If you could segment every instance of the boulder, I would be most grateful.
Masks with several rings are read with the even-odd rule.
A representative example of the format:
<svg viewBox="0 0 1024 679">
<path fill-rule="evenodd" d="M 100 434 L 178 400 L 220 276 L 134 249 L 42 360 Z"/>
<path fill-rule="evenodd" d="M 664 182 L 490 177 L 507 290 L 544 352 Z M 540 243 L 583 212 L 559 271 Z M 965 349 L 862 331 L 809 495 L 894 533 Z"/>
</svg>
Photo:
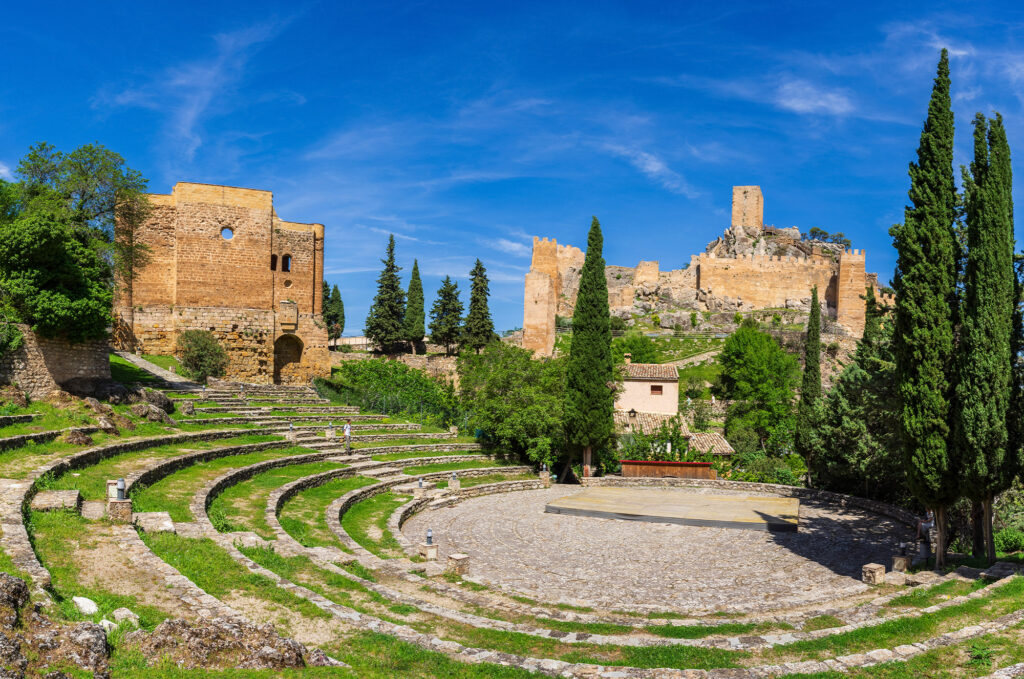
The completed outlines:
<svg viewBox="0 0 1024 679">
<path fill-rule="evenodd" d="M 112 380 L 104 380 L 94 386 L 93 395 L 101 401 L 106 401 L 114 405 L 125 404 L 131 402 L 132 391 L 120 383 Z"/>
<path fill-rule="evenodd" d="M 73 445 L 90 445 L 93 443 L 93 439 L 86 433 L 79 429 L 70 429 L 58 440 Z"/>
<path fill-rule="evenodd" d="M 139 616 L 129 609 L 122 607 L 114 610 L 112 613 L 114 620 L 119 624 L 129 624 L 135 627 L 139 627 Z"/>
<path fill-rule="evenodd" d="M 173 401 L 164 393 L 150 388 L 141 388 L 140 397 L 145 401 L 159 408 L 169 414 L 174 412 L 175 408 Z"/>
<path fill-rule="evenodd" d="M 103 416 L 109 416 L 113 414 L 113 409 L 110 405 L 102 403 L 95 398 L 91 397 L 85 397 L 84 402 L 95 414 Z"/>
<path fill-rule="evenodd" d="M 131 414 L 137 417 L 145 418 L 147 416 L 149 408 L 149 404 L 145 403 L 136 403 L 129 408 Z"/>
<path fill-rule="evenodd" d="M 330 657 L 322 650 L 318 648 L 314 648 L 309 650 L 306 660 L 307 666 L 316 667 L 350 667 L 345 663 Z"/>
<path fill-rule="evenodd" d="M 18 618 L 18 611 L 29 602 L 30 597 L 28 588 L 24 580 L 12 576 L 5 573 L 0 573 L 0 623 L 4 628 L 11 629 L 16 625 Z"/>
<path fill-rule="evenodd" d="M 110 418 L 115 425 L 120 429 L 125 430 L 134 430 L 136 427 L 135 423 L 125 416 L 115 412 Z"/>
<path fill-rule="evenodd" d="M 76 397 L 64 390 L 54 390 L 46 396 L 45 401 L 53 405 L 60 406 L 68 406 L 76 400 Z"/>
<path fill-rule="evenodd" d="M 181 405 L 181 414 L 188 416 L 191 416 L 195 414 L 195 407 L 194 403 L 190 400 L 184 400 Z"/>
<path fill-rule="evenodd" d="M 119 435 L 120 433 L 117 427 L 111 419 L 102 415 L 97 421 L 97 425 L 100 430 L 105 433 L 115 435 Z"/>
</svg>

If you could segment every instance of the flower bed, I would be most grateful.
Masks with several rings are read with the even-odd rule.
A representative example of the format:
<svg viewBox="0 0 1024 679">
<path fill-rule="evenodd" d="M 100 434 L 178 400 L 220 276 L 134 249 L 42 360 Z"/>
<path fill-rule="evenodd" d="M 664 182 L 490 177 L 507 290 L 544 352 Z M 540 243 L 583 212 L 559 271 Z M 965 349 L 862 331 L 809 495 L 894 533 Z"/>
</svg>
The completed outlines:
<svg viewBox="0 0 1024 679">
<path fill-rule="evenodd" d="M 652 477 L 659 478 L 668 477 L 698 479 L 716 479 L 717 475 L 710 462 L 647 461 L 635 460 L 621 460 L 622 469 L 621 473 L 623 477 Z"/>
</svg>

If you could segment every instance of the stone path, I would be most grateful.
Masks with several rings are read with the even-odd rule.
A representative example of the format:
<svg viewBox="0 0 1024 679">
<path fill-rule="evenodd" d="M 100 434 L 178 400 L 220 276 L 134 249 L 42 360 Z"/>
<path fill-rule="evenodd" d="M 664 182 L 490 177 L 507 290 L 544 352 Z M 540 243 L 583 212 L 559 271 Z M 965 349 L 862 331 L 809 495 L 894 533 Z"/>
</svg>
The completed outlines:
<svg viewBox="0 0 1024 679">
<path fill-rule="evenodd" d="M 134 365 L 162 379 L 167 383 L 166 388 L 174 390 L 192 390 L 199 389 L 200 385 L 181 376 L 164 369 L 144 359 L 137 355 L 124 351 L 119 350 L 114 352 L 120 357 L 128 361 Z"/>
<path fill-rule="evenodd" d="M 471 555 L 471 574 L 497 586 L 505 586 L 542 601 L 556 600 L 606 608 L 686 611 L 698 614 L 712 612 L 762 612 L 788 606 L 817 603 L 865 591 L 860 579 L 862 565 L 869 562 L 887 563 L 897 544 L 910 538 L 907 526 L 863 510 L 831 507 L 809 500 L 801 501 L 799 533 L 783 533 L 645 523 L 543 513 L 546 502 L 575 492 L 558 485 L 550 489 L 472 498 L 452 507 L 417 514 L 402 527 L 406 538 L 420 537 L 432 527 L 443 563 L 449 553 L 462 552 Z"/>
</svg>

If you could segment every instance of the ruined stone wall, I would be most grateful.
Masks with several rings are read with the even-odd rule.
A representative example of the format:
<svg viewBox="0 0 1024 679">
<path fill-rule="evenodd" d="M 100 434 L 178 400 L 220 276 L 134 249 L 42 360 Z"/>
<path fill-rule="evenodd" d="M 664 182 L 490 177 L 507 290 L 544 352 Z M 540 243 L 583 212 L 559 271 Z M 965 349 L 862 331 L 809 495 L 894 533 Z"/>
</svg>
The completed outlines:
<svg viewBox="0 0 1024 679">
<path fill-rule="evenodd" d="M 753 227 L 760 229 L 763 225 L 763 196 L 759 186 L 733 186 L 731 226 Z"/>
<path fill-rule="evenodd" d="M 841 255 L 837 277 L 837 322 L 848 330 L 854 337 L 862 336 L 865 322 L 866 310 L 864 297 L 868 283 L 865 269 L 866 263 L 866 256 L 863 250 L 851 250 L 845 252 Z"/>
<path fill-rule="evenodd" d="M 70 386 L 75 391 L 88 390 L 88 384 L 110 379 L 109 355 L 106 340 L 97 340 L 80 343 L 71 343 L 61 339 L 49 339 L 36 336 L 27 325 L 17 325 L 23 337 L 22 345 L 18 350 L 5 352 L 0 357 L 0 384 L 15 384 L 33 399 L 44 398 L 53 391 Z"/>
<path fill-rule="evenodd" d="M 526 274 L 524 298 L 524 316 L 522 348 L 533 350 L 538 356 L 547 356 L 552 354 L 555 340 L 555 320 L 556 300 L 553 277 L 541 271 L 531 271 Z"/>
<path fill-rule="evenodd" d="M 115 345 L 128 350 L 158 354 L 173 354 L 178 334 L 186 329 L 210 330 L 226 349 L 230 360 L 227 379 L 263 383 L 275 381 L 287 383 L 307 382 L 312 376 L 329 376 L 326 325 L 321 321 L 324 225 L 286 222 L 276 216 L 270 191 L 178 182 L 170 195 L 150 195 L 154 209 L 150 219 L 136 231 L 135 240 L 151 248 L 147 264 L 138 270 L 130 286 L 119 280 L 115 312 Z M 119 227 L 118 238 L 126 236 Z"/>
<path fill-rule="evenodd" d="M 787 300 L 797 300 L 809 297 L 811 288 L 817 284 L 820 298 L 834 309 L 836 305 L 836 263 L 827 257 L 793 258 L 772 257 L 764 255 L 746 255 L 735 258 L 721 258 L 704 253 L 693 257 L 690 269 L 696 267 L 698 288 L 716 295 L 742 300 L 745 305 L 754 308 L 785 307 Z"/>
</svg>

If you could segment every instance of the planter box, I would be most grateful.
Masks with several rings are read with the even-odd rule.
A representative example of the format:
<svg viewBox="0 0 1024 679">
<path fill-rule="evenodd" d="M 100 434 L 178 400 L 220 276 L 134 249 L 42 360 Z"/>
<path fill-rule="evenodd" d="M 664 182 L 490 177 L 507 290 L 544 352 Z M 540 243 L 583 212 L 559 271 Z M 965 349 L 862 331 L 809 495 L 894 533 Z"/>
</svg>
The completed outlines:
<svg viewBox="0 0 1024 679">
<path fill-rule="evenodd" d="M 621 473 L 623 477 L 649 477 L 662 478 L 667 477 L 701 479 L 716 479 L 717 475 L 710 462 L 687 462 L 653 461 L 621 460 L 622 469 Z"/>
</svg>

